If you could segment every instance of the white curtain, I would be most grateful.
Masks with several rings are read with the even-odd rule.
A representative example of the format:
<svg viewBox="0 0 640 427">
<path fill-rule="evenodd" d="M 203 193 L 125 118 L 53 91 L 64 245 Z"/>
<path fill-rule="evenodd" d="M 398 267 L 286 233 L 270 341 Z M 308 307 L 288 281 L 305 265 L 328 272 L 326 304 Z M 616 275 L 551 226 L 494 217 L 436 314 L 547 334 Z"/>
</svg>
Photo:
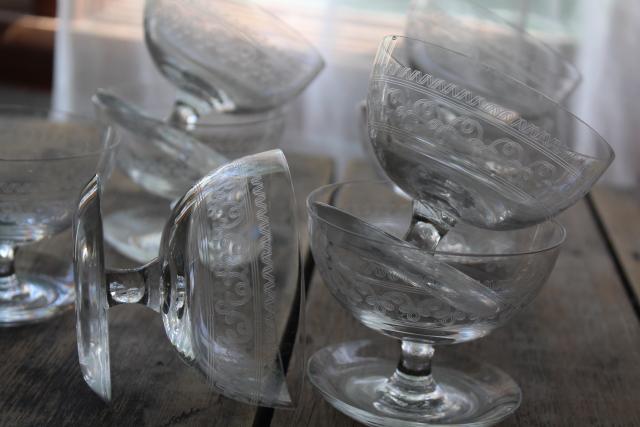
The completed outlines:
<svg viewBox="0 0 640 427">
<path fill-rule="evenodd" d="M 403 32 L 405 12 L 408 0 L 373 0 L 366 2 L 331 0 L 257 0 L 297 29 L 320 50 L 328 65 L 319 77 L 292 106 L 284 148 L 331 155 L 338 160 L 338 171 L 350 159 L 363 154 L 359 141 L 357 103 L 365 97 L 369 69 L 378 43 L 384 35 Z M 529 9 L 546 14 L 554 22 L 569 9 L 568 35 L 572 45 L 576 39 L 577 50 L 570 52 L 583 77 L 570 108 L 605 137 L 617 152 L 617 159 L 604 179 L 611 183 L 628 186 L 638 184 L 640 124 L 640 36 L 640 0 L 554 0 L 513 2 L 498 0 L 487 0 L 483 4 L 495 6 L 497 10 L 517 16 L 518 11 Z M 97 88 L 121 83 L 163 81 L 151 62 L 143 43 L 142 22 L 143 0 L 59 0 L 60 27 L 56 40 L 54 88 L 54 106 L 67 111 L 92 112 L 90 98 Z M 536 22 L 527 22 L 529 29 L 536 34 Z"/>
<path fill-rule="evenodd" d="M 624 187 L 632 187 L 640 183 L 640 63 L 640 2 L 623 0 L 590 0 L 582 2 L 581 10 L 581 41 L 576 63 L 583 75 L 583 80 L 576 94 L 572 108 L 575 113 L 596 130 L 608 141 L 616 153 L 616 159 L 604 178 L 605 182 Z"/>
</svg>

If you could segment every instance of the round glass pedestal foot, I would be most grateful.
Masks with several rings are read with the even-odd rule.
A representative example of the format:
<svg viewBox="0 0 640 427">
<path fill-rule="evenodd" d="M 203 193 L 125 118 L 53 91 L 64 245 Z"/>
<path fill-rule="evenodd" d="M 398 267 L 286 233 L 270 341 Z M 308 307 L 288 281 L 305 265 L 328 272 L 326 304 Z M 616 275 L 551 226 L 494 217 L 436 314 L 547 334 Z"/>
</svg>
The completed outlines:
<svg viewBox="0 0 640 427">
<path fill-rule="evenodd" d="M 170 208 L 168 200 L 162 204 L 158 203 L 147 206 L 140 206 L 129 209 L 115 211 L 107 215 L 104 220 L 105 240 L 120 253 L 140 263 L 146 263 L 158 255 L 161 239 L 162 230 L 170 214 Z"/>
<path fill-rule="evenodd" d="M 323 348 L 314 354 L 309 361 L 308 370 L 310 380 L 332 406 L 355 420 L 371 426 L 409 426 L 464 425 L 479 426 L 495 424 L 514 412 L 520 404 L 521 392 L 517 384 L 505 373 L 492 366 L 464 358 L 437 357 L 432 373 L 438 388 L 431 396 L 424 396 L 424 405 L 413 401 L 410 407 L 403 406 L 407 400 L 397 399 L 389 388 L 389 379 L 396 369 L 399 360 L 380 356 L 389 353 L 388 346 L 377 345 L 367 340 L 339 344 Z"/>
<path fill-rule="evenodd" d="M 35 274 L 18 275 L 0 277 L 0 327 L 15 326 L 43 321 L 59 314 L 71 308 L 74 300 L 74 292 L 72 283 L 63 281 L 58 278 Z"/>
</svg>

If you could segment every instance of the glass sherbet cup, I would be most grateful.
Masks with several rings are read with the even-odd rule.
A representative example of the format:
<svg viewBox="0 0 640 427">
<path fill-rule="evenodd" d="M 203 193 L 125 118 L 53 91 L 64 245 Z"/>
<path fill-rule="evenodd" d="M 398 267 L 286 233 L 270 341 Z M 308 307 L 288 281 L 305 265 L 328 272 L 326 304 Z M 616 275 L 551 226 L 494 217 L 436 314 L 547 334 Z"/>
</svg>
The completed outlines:
<svg viewBox="0 0 640 427">
<path fill-rule="evenodd" d="M 167 336 L 180 355 L 200 372 L 213 390 L 233 399 L 262 406 L 291 407 L 300 393 L 292 369 L 286 362 L 293 345 L 292 338 L 285 330 L 290 317 L 297 316 L 304 300 L 295 214 L 295 199 L 286 159 L 278 149 L 242 158 L 220 167 L 197 182 L 176 204 L 164 230 L 158 257 L 146 265 L 134 270 L 106 270 L 104 263 L 102 222 L 100 208 L 100 177 L 93 178 L 81 196 L 74 224 L 78 350 L 83 374 L 88 385 L 105 400 L 111 400 L 111 391 L 107 312 L 110 306 L 138 302 L 161 314 Z"/>
<path fill-rule="evenodd" d="M 519 387 L 508 375 L 495 367 L 466 358 L 438 361 L 432 366 L 434 347 L 465 342 L 483 337 L 505 324 L 534 298 L 550 275 L 565 237 L 564 228 L 554 220 L 517 230 L 493 231 L 460 224 L 443 237 L 436 251 L 426 251 L 402 240 L 401 236 L 411 222 L 412 200 L 395 192 L 391 183 L 362 181 L 336 184 L 319 188 L 308 197 L 308 205 L 311 249 L 319 272 L 332 295 L 353 316 L 365 326 L 401 342 L 401 360 L 387 358 L 383 346 L 364 341 L 342 343 L 319 350 L 309 359 L 308 370 L 310 380 L 334 407 L 353 418 L 368 425 L 413 426 L 440 425 L 487 425 L 497 422 L 515 411 L 520 404 L 521 394 Z"/>
<path fill-rule="evenodd" d="M 585 195 L 610 164 L 614 156 L 612 149 L 600 135 L 579 119 L 539 92 L 477 60 L 430 43 L 398 36 L 387 36 L 380 44 L 370 79 L 367 103 L 369 138 L 381 166 L 392 181 L 415 200 L 414 219 L 406 239 L 426 248 L 434 248 L 441 236 L 457 222 L 462 221 L 478 227 L 499 230 L 517 229 L 542 222 L 557 215 Z M 419 64 L 412 61 L 415 52 L 430 59 Z"/>
<path fill-rule="evenodd" d="M 162 74 L 183 91 L 182 100 L 176 104 L 177 115 L 183 106 L 201 113 L 213 109 L 220 111 L 259 111 L 281 106 L 298 94 L 314 79 L 324 66 L 323 60 L 315 48 L 300 35 L 277 18 L 250 1 L 228 0 L 217 1 L 213 6 L 209 0 L 146 0 L 144 17 L 145 40 L 152 57 Z"/>
</svg>

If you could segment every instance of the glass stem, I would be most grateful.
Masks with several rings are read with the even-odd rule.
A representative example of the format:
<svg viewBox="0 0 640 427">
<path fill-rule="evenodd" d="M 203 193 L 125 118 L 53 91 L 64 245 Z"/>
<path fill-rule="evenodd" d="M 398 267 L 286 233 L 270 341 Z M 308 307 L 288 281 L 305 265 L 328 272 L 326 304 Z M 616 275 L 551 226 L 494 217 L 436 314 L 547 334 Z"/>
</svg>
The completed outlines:
<svg viewBox="0 0 640 427">
<path fill-rule="evenodd" d="M 420 248 L 431 251 L 435 250 L 439 242 L 449 230 L 456 223 L 456 219 L 444 212 L 435 210 L 414 199 L 412 203 L 413 209 L 412 220 L 409 229 L 405 235 L 404 240 L 415 245 Z"/>
<path fill-rule="evenodd" d="M 142 267 L 131 269 L 116 269 L 107 271 L 106 276 L 106 281 L 108 289 L 108 297 L 109 305 L 112 306 L 123 304 L 143 304 L 155 311 L 159 312 L 160 308 L 160 266 L 159 260 L 155 259 Z"/>
<path fill-rule="evenodd" d="M 199 114 L 196 108 L 193 107 L 189 104 L 178 99 L 174 104 L 172 112 L 167 121 L 171 125 L 178 128 L 183 129 L 188 129 L 196 124 L 199 118 Z"/>
<path fill-rule="evenodd" d="M 430 344 L 402 339 L 401 346 L 402 354 L 398 365 L 394 373 L 387 381 L 382 391 L 382 395 L 375 404 L 377 408 L 383 411 L 393 413 L 409 412 L 422 413 L 426 411 L 432 414 L 445 405 L 444 394 L 433 378 L 431 368 L 432 358 L 434 354 L 434 347 Z"/>
<path fill-rule="evenodd" d="M 196 125 L 201 116 L 209 113 L 212 109 L 218 112 L 223 113 L 231 112 L 236 110 L 235 106 L 231 100 L 222 92 L 213 89 L 209 86 L 208 95 L 206 99 L 181 91 L 177 94 L 177 98 L 174 103 L 172 111 L 170 115 L 165 121 L 170 125 L 188 131 Z"/>
<path fill-rule="evenodd" d="M 10 300 L 21 294 L 22 292 L 19 281 L 15 274 L 15 255 L 18 249 L 10 243 L 4 242 L 0 242 L 0 300 Z"/>
</svg>

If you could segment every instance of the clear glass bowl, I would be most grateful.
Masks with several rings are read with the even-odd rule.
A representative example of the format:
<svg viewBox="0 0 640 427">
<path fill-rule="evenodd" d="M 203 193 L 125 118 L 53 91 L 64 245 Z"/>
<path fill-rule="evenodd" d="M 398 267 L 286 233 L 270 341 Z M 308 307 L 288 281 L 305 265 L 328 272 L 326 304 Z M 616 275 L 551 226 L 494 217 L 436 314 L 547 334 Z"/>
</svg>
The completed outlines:
<svg viewBox="0 0 640 427">
<path fill-rule="evenodd" d="M 169 0 L 146 0 L 144 16 L 145 41 L 151 56 L 163 75 L 181 89 L 183 104 L 201 112 L 212 108 L 221 111 L 259 111 L 268 110 L 285 104 L 304 89 L 324 67 L 324 62 L 317 50 L 300 35 L 277 18 L 251 1 L 218 0 L 213 8 L 209 0 L 192 0 L 184 2 Z"/>
<path fill-rule="evenodd" d="M 506 416 L 517 408 L 519 389 L 509 377 L 495 368 L 482 365 L 487 376 L 465 371 L 464 366 L 474 366 L 471 362 L 453 367 L 438 379 L 431 376 L 431 359 L 435 346 L 453 344 L 480 338 L 503 325 L 534 298 L 551 273 L 566 233 L 558 222 L 548 221 L 531 227 L 507 231 L 493 231 L 460 224 L 444 236 L 435 252 L 421 249 L 400 239 L 412 219 L 412 202 L 397 193 L 390 182 L 354 182 L 324 186 L 310 194 L 308 201 L 311 247 L 318 270 L 332 294 L 345 309 L 365 326 L 402 342 L 402 356 L 399 363 L 387 360 L 381 367 L 370 363 L 368 368 L 360 370 L 353 360 L 345 360 L 345 365 L 322 370 L 312 359 L 310 370 L 313 382 L 325 393 L 329 384 L 337 384 L 329 370 L 340 372 L 342 387 L 332 393 L 331 401 L 338 409 L 359 420 L 375 425 L 399 425 L 402 421 L 416 425 L 483 422 Z M 333 350 L 321 350 L 316 362 L 338 352 L 349 353 L 350 343 Z M 348 408 L 358 401 L 357 412 Z M 388 371 L 388 366 L 398 366 L 396 372 Z M 363 396 L 375 397 L 368 401 Z"/>
<path fill-rule="evenodd" d="M 387 36 L 381 42 L 370 78 L 367 103 L 369 138 L 381 166 L 392 181 L 417 201 L 412 229 L 408 234 L 408 240 L 421 245 L 420 231 L 414 225 L 432 224 L 441 235 L 459 220 L 482 228 L 502 230 L 526 227 L 552 218 L 584 196 L 613 160 L 613 151 L 603 138 L 582 121 L 539 92 L 475 59 L 433 44 L 398 36 Z M 416 55 L 425 58 L 420 62 L 414 61 Z M 423 242 L 425 247 L 433 247 L 432 242 Z"/>
<path fill-rule="evenodd" d="M 73 291 L 68 282 L 52 276 L 43 271 L 50 271 L 49 265 L 29 265 L 34 269 L 27 271 L 15 271 L 15 254 L 24 245 L 46 239 L 69 228 L 77 198 L 86 181 L 98 171 L 108 176 L 119 137 L 118 133 L 111 127 L 101 127 L 89 119 L 62 112 L 14 106 L 0 106 L 0 140 L 2 147 L 0 160 L 0 326 L 9 326 L 40 321 L 51 317 L 70 307 L 73 300 Z"/>
<path fill-rule="evenodd" d="M 74 223 L 77 330 L 79 359 L 84 378 L 91 388 L 107 401 L 111 399 L 111 383 L 107 308 L 121 304 L 141 304 L 161 314 L 167 337 L 185 361 L 199 371 L 212 390 L 239 401 L 261 406 L 292 407 L 299 397 L 302 375 L 294 375 L 302 367 L 288 363 L 295 339 L 288 330 L 290 318 L 303 320 L 300 310 L 304 305 L 294 194 L 287 162 L 280 149 L 240 158 L 212 171 L 195 184 L 174 206 L 165 226 L 157 258 L 137 269 L 115 270 L 105 268 L 103 235 L 100 199 L 101 177 L 95 177 L 83 191 Z"/>
</svg>

